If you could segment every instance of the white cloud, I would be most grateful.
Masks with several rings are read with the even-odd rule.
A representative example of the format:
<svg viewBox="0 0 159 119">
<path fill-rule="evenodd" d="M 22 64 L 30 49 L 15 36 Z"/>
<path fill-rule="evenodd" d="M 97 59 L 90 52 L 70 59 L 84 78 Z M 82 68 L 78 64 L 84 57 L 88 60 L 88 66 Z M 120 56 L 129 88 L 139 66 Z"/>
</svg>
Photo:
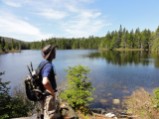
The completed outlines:
<svg viewBox="0 0 159 119">
<path fill-rule="evenodd" d="M 40 11 L 38 11 L 40 12 L 36 14 L 46 17 L 44 18 L 59 20 L 57 19 L 62 19 L 66 17 L 67 15 L 67 13 L 62 11 L 55 10 L 48 8 L 49 9 L 44 9 Z"/>
<path fill-rule="evenodd" d="M 10 14 L 4 13 L 6 14 L 1 13 L 0 16 L 0 34 L 5 36 L 8 35 L 6 36 L 11 36 L 15 38 L 18 38 L 19 40 L 18 36 L 24 36 L 22 35 L 26 36 L 24 37 L 21 37 L 21 40 L 28 40 L 28 38 L 27 39 L 25 37 L 27 36 L 28 37 L 30 37 L 30 40 L 39 40 L 46 37 L 50 36 L 49 34 L 45 34 L 41 33 L 39 29 L 36 27 L 27 22 L 17 18 L 17 17 L 14 16 Z"/>
<path fill-rule="evenodd" d="M 78 8 L 74 7 L 76 6 L 70 4 L 66 4 L 66 8 L 69 9 L 67 10 L 73 13 L 75 13 L 79 12 Z"/>
<path fill-rule="evenodd" d="M 19 0 L 15 0 L 16 2 L 20 8 L 15 10 L 15 12 L 13 8 L 12 11 L 8 10 L 8 12 L 12 12 L 5 15 L 6 11 L 4 11 L 0 13 L 0 29 L 4 30 L 0 31 L 0 35 L 7 34 L 5 35 L 10 36 L 12 33 L 13 38 L 16 34 L 16 37 L 21 39 L 25 39 L 25 37 L 30 37 L 30 40 L 35 39 L 39 40 L 43 38 L 44 39 L 51 37 L 87 37 L 91 35 L 95 35 L 93 36 L 99 35 L 99 31 L 104 31 L 104 28 L 110 24 L 106 21 L 106 19 L 103 15 L 98 9 L 87 8 L 85 7 L 94 1 L 95 0 L 49 0 L 39 1 L 29 0 L 25 1 Z M 4 0 L 5 4 L 16 7 L 12 1 L 13 0 Z M 22 10 L 19 13 L 19 11 L 17 13 L 17 10 Z M 2 11 L 1 8 L 0 9 Z"/>
<path fill-rule="evenodd" d="M 64 23 L 63 26 L 63 30 L 64 28 L 65 32 L 67 32 L 70 37 L 72 36 L 73 37 L 87 37 L 91 35 L 96 35 L 100 32 L 99 31 L 103 30 L 106 26 L 110 25 L 108 22 L 106 25 L 104 18 L 102 17 L 102 13 L 98 11 L 94 11 L 83 9 L 77 9 L 76 7 L 76 11 L 74 8 L 73 10 L 77 12 L 79 14 L 75 14 L 74 18 L 73 18 L 69 21 Z"/>
<path fill-rule="evenodd" d="M 21 4 L 19 2 L 15 2 L 14 0 L 14 2 L 9 0 L 3 0 L 4 3 L 9 6 L 14 7 L 21 7 Z"/>
<path fill-rule="evenodd" d="M 83 8 L 83 3 L 89 3 L 93 1 L 94 0 L 76 0 L 78 1 L 71 0 L 67 1 L 62 0 L 58 1 L 54 1 L 56 5 L 56 6 L 54 6 L 53 1 L 48 5 L 47 4 L 43 5 L 43 9 L 42 7 L 37 8 L 38 11 L 37 14 L 40 15 L 44 16 L 44 18 L 56 20 L 58 20 L 53 23 L 58 23 L 59 26 L 58 27 L 62 33 L 58 33 L 62 35 L 64 35 L 64 34 L 66 35 L 61 37 L 68 37 L 66 36 L 73 37 L 86 37 L 92 35 L 96 35 L 98 34 L 100 30 L 104 29 L 105 27 L 109 25 L 109 23 L 104 22 L 105 20 L 101 12 L 97 11 L 99 10 L 89 9 Z M 56 7 L 57 5 L 59 7 Z M 53 5 L 50 4 L 52 3 Z M 60 18 L 60 21 L 58 21 L 59 20 Z M 42 9 L 39 9 L 40 8 Z"/>
</svg>

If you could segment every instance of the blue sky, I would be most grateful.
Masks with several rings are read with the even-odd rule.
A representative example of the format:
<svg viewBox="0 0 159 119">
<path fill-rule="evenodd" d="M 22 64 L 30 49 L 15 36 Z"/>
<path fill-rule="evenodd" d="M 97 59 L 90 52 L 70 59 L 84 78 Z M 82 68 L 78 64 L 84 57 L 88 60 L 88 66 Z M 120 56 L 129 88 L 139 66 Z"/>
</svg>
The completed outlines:
<svg viewBox="0 0 159 119">
<path fill-rule="evenodd" d="M 138 28 L 142 30 L 146 28 L 154 32 L 159 25 L 159 0 L 0 0 L 0 36 L 5 36 L 14 38 L 25 41 L 37 41 L 48 38 L 53 37 L 61 37 L 70 38 L 75 37 L 75 38 L 79 37 L 100 36 L 105 36 L 108 31 L 113 31 L 119 29 L 120 25 L 130 31 L 130 30 Z"/>
</svg>

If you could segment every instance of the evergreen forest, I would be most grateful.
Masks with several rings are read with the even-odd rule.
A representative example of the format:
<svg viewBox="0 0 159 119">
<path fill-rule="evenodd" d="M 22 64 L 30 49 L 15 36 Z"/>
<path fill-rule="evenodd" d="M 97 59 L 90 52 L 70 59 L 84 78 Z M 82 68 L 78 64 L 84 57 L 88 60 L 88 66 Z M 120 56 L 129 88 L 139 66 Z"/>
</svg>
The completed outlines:
<svg viewBox="0 0 159 119">
<path fill-rule="evenodd" d="M 46 39 L 42 39 L 41 41 L 25 42 L 20 40 L 17 40 L 13 38 L 0 37 L 0 52 L 6 52 L 17 51 L 25 49 L 41 49 L 44 45 L 49 44 L 55 44 L 57 45 L 59 49 L 96 49 L 113 50 L 117 50 L 115 49 L 122 50 L 138 50 L 155 51 L 159 52 L 159 25 L 158 27 L 155 31 L 151 31 L 148 29 L 141 30 L 138 28 L 134 30 L 129 31 L 125 28 L 124 28 L 120 25 L 119 29 L 111 32 L 107 32 L 107 33 L 105 36 L 101 37 L 90 36 L 87 38 L 83 37 L 79 38 L 56 38 L 54 37 Z"/>
</svg>

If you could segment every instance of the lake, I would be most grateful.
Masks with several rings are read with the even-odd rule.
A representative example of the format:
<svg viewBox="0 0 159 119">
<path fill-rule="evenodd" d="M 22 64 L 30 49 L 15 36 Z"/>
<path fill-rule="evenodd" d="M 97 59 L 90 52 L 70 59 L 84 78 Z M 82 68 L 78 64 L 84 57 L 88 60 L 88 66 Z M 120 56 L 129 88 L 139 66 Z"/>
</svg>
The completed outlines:
<svg viewBox="0 0 159 119">
<path fill-rule="evenodd" d="M 58 79 L 58 85 L 60 85 L 66 80 L 65 75 L 66 77 L 66 69 L 71 66 L 82 65 L 87 66 L 90 70 L 89 78 L 93 86 L 96 90 L 94 92 L 94 96 L 95 100 L 91 105 L 91 107 L 102 108 L 112 108 L 112 99 L 122 99 L 126 96 L 130 95 L 135 90 L 141 87 L 145 88 L 148 92 L 152 93 L 153 89 L 159 86 L 159 59 L 158 55 L 154 55 L 144 52 L 139 52 L 135 51 L 131 52 L 114 52 L 110 51 L 100 52 L 96 50 L 57 50 L 57 58 L 53 61 Z M 27 66 L 31 61 L 36 68 L 42 59 L 40 50 L 24 50 L 20 53 L 16 53 L 0 54 L 0 71 L 5 71 L 5 75 L 2 76 L 3 81 L 10 81 L 11 89 L 18 86 L 18 87 L 23 86 L 23 82 L 25 77 L 28 73 Z"/>
</svg>

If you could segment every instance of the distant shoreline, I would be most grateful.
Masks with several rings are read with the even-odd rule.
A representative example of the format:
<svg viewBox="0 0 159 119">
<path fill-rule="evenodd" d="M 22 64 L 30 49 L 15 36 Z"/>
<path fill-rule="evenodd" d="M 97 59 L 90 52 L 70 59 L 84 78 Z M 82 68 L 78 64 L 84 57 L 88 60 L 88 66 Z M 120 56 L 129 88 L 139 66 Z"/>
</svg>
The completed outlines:
<svg viewBox="0 0 159 119">
<path fill-rule="evenodd" d="M 147 50 L 143 49 L 139 49 L 135 48 L 136 49 L 126 48 L 118 48 L 110 49 L 102 48 L 98 50 L 103 51 L 150 51 L 146 49 Z"/>
<path fill-rule="evenodd" d="M 0 54 L 4 54 L 11 53 L 20 53 L 22 51 L 20 50 L 12 50 L 8 51 L 0 51 Z"/>
</svg>

